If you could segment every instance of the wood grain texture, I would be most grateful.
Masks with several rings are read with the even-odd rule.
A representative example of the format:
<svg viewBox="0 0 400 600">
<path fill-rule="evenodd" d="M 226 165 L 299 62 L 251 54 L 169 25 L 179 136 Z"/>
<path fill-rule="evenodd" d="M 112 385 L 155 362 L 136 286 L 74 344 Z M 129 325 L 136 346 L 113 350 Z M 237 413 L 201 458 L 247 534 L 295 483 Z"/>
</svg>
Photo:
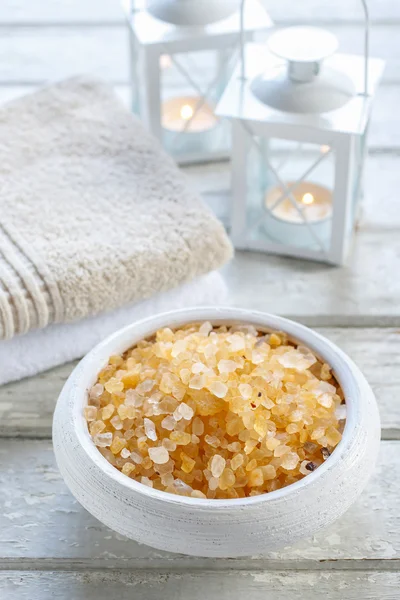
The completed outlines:
<svg viewBox="0 0 400 600">
<path fill-rule="evenodd" d="M 366 376 L 376 395 L 381 416 L 382 426 L 382 436 L 387 439 L 400 439 L 400 405 L 397 400 L 400 395 L 400 330 L 385 328 L 316 328 L 319 332 L 334 342 L 352 358 Z M 0 435 L 8 437 L 18 436 L 40 438 L 47 438 L 51 436 L 52 417 L 56 401 L 63 385 L 76 363 L 69 363 L 33 377 L 0 387 Z"/>
<path fill-rule="evenodd" d="M 0 435 L 4 436 L 51 437 L 52 416 L 57 398 L 66 380 L 77 362 L 72 362 L 61 366 L 31 378 L 27 378 L 17 382 L 0 386 Z"/>
<path fill-rule="evenodd" d="M 400 239 L 397 229 L 382 235 L 381 231 L 368 232 L 359 231 L 355 237 L 346 266 L 340 268 L 323 266 L 314 263 L 250 252 L 237 252 L 234 260 L 221 270 L 228 285 L 231 305 L 245 307 L 289 316 L 295 320 L 299 320 L 310 326 L 355 326 L 359 327 L 400 326 L 399 306 L 400 286 L 394 273 L 400 256 Z"/>
<path fill-rule="evenodd" d="M 45 27 L 41 28 L 17 27 L 3 27 L 0 38 L 0 81 L 13 85 L 23 82 L 37 84 L 70 76 L 79 72 L 88 72 L 120 84 L 128 82 L 128 41 L 127 28 L 122 25 L 117 27 Z M 391 25 L 376 25 L 371 31 L 371 55 L 388 60 L 383 81 L 400 83 L 400 47 L 397 28 Z M 332 26 L 328 28 L 338 37 L 341 52 L 360 53 L 363 49 L 363 31 L 361 26 L 349 25 L 344 27 Z M 105 51 L 106 48 L 112 48 L 112 52 Z"/>
<path fill-rule="evenodd" d="M 263 4 L 270 13 L 273 20 L 278 24 L 289 24 L 304 23 L 308 25 L 311 23 L 323 24 L 342 23 L 340 24 L 353 23 L 361 23 L 363 19 L 362 5 L 360 0 L 336 0 L 333 2 L 330 0 L 303 0 L 295 2 L 292 0 L 264 0 Z M 400 4 L 395 0 L 369 0 L 368 4 L 371 22 L 376 23 L 388 22 L 392 23 L 400 18 Z"/>
<path fill-rule="evenodd" d="M 26 2 L 26 0 L 2 0 L 2 8 L 0 14 L 0 24 L 28 24 L 33 26 L 41 24 L 89 24 L 94 25 L 98 23 L 107 24 L 121 23 L 123 19 L 123 13 L 119 2 L 112 0 L 42 0 L 38 2 Z M 263 0 L 263 4 L 277 23 L 284 23 L 303 22 L 309 24 L 311 14 L 314 22 L 362 22 L 362 13 L 360 0 L 337 0 L 333 3 L 329 0 L 303 0 L 296 2 L 292 0 Z M 392 21 L 393 19 L 400 20 L 400 6 L 397 0 L 369 0 L 369 5 L 372 22 Z"/>
<path fill-rule="evenodd" d="M 222 599 L 241 600 L 246 597 L 255 600 L 287 600 L 291 598 L 300 598 L 310 600 L 320 600 L 325 597 L 331 600 L 377 600 L 397 600 L 400 581 L 400 572 L 340 571 L 300 572 L 232 571 L 215 572 L 211 571 L 175 573 L 158 573 L 143 571 L 130 573 L 117 571 L 52 572 L 18 571 L 0 572 L 0 593 L 5 600 L 31 600 L 36 597 L 45 600 L 107 600 L 113 599 L 124 600 L 155 600 L 161 598 L 170 598 L 176 600 L 187 600 Z"/>
<path fill-rule="evenodd" d="M 61 24 L 78 25 L 84 23 L 92 25 L 97 23 L 108 24 L 117 22 L 120 25 L 123 21 L 123 11 L 120 2 L 113 0 L 43 0 L 31 2 L 26 2 L 26 0 L 2 0 L 0 15 L 0 24 L 29 25 L 36 27 L 45 24 Z"/>
<path fill-rule="evenodd" d="M 71 497 L 56 468 L 51 443 L 47 441 L 1 440 L 0 445 L 0 487 L 2 491 L 0 518 L 0 564 L 2 569 L 57 569 L 70 570 L 87 568 L 96 569 L 110 568 L 171 570 L 178 569 L 264 569 L 268 570 L 293 569 L 379 569 L 400 570 L 400 515 L 398 507 L 400 472 L 400 442 L 382 442 L 378 468 L 367 488 L 353 507 L 337 522 L 310 540 L 279 552 L 272 552 L 264 557 L 237 559 L 204 559 L 160 552 L 138 544 L 109 530 L 92 517 Z"/>
</svg>

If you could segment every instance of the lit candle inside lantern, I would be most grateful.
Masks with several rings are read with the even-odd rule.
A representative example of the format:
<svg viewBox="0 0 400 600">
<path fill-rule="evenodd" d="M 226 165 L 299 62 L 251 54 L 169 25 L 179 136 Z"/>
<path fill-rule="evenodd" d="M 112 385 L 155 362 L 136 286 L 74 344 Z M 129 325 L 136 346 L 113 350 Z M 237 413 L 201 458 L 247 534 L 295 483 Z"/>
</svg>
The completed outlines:
<svg viewBox="0 0 400 600">
<path fill-rule="evenodd" d="M 211 106 L 207 102 L 203 102 L 200 97 L 189 96 L 187 97 L 177 97 L 165 101 L 162 106 L 162 124 L 164 131 L 164 140 L 167 148 L 172 151 L 185 152 L 192 152 L 208 150 L 212 151 L 214 144 L 219 142 L 216 133 L 218 121 Z"/>
<path fill-rule="evenodd" d="M 285 187 L 291 190 L 290 197 L 280 185 L 276 186 L 267 191 L 265 198 L 265 207 L 267 211 L 266 227 L 270 236 L 282 242 L 297 245 L 306 245 L 316 242 L 306 223 L 311 225 L 317 237 L 323 242 L 327 240 L 330 230 L 330 221 L 332 214 L 332 192 L 327 188 L 321 185 L 309 182 L 302 182 L 294 187 L 295 182 L 286 182 Z M 278 200 L 284 196 L 284 200 Z"/>
<path fill-rule="evenodd" d="M 307 193 L 303 195 L 302 199 L 302 203 L 308 205 L 313 203 L 314 201 L 314 196 L 310 193 L 307 192 Z"/>
<path fill-rule="evenodd" d="M 183 105 L 180 111 L 180 115 L 183 120 L 187 120 L 191 119 L 194 113 L 194 112 L 191 106 L 186 104 L 184 105 Z"/>
<path fill-rule="evenodd" d="M 172 65 L 172 60 L 170 55 L 166 54 L 162 54 L 160 57 L 159 62 L 160 68 L 163 69 L 167 69 L 171 67 Z"/>
<path fill-rule="evenodd" d="M 197 97 L 178 97 L 167 100 L 163 103 L 162 110 L 162 124 L 164 128 L 170 131 L 189 133 L 196 133 L 209 131 L 215 127 L 218 121 L 211 106 L 206 102 L 202 102 L 201 98 Z"/>
</svg>

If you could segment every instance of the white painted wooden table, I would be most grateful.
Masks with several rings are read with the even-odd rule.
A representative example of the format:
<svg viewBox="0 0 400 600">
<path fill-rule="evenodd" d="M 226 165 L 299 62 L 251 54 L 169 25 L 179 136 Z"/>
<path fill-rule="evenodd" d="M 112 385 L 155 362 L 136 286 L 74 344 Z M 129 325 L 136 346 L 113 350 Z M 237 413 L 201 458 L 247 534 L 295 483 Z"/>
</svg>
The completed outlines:
<svg viewBox="0 0 400 600">
<path fill-rule="evenodd" d="M 366 209 L 347 268 L 340 268 L 241 252 L 224 271 L 233 305 L 265 310 L 291 317 L 313 326 L 340 345 L 359 364 L 375 390 L 381 410 L 383 438 L 379 468 L 366 491 L 354 507 L 330 529 L 295 547 L 263 557 L 233 560 L 209 560 L 162 553 L 129 541 L 100 525 L 74 501 L 57 472 L 51 446 L 51 417 L 58 391 L 71 370 L 71 364 L 0 389 L 0 596 L 1 600 L 32 599 L 90 600 L 127 599 L 207 599 L 292 600 L 296 598 L 340 600 L 363 599 L 400 600 L 400 194 L 400 0 L 369 0 L 373 25 L 371 45 L 373 53 L 389 61 L 375 107 L 367 168 Z M 118 0 L 2 0 L 0 4 L 0 102 L 25 93 L 45 82 L 83 71 L 92 72 L 112 81 L 124 99 L 128 98 L 127 38 Z M 277 23 L 314 23 L 331 28 L 338 36 L 345 51 L 360 51 L 362 46 L 361 12 L 358 0 L 264 0 Z M 229 199 L 229 164 L 187 167 L 188 176 L 218 212 Z"/>
</svg>

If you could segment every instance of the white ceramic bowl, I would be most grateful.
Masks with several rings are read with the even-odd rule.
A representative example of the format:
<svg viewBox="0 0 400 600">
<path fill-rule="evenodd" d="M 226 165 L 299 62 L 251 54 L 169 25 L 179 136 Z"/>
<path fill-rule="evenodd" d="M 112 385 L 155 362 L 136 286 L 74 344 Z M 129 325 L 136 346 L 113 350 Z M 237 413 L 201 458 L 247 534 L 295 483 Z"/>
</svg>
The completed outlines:
<svg viewBox="0 0 400 600">
<path fill-rule="evenodd" d="M 359 369 L 344 353 L 328 340 L 300 324 L 272 315 L 233 308 L 200 308 L 165 313 L 133 324 L 119 331 L 94 348 L 77 366 L 64 386 L 56 407 L 53 425 L 53 441 L 57 462 L 63 478 L 76 499 L 92 514 L 109 527 L 130 538 L 159 549 L 199 556 L 232 557 L 260 554 L 310 536 L 342 515 L 362 491 L 373 470 L 379 447 L 380 433 L 379 416 L 373 392 Z M 281 330 L 287 332 L 290 338 L 311 348 L 331 366 L 343 390 L 347 406 L 347 420 L 342 440 L 328 459 L 317 469 L 295 484 L 267 494 L 243 499 L 215 500 L 197 499 L 172 495 L 145 486 L 125 476 L 107 462 L 91 441 L 83 415 L 83 409 L 87 401 L 87 390 L 94 384 L 98 373 L 112 354 L 120 353 L 164 326 L 177 327 L 185 323 L 208 320 L 215 324 L 240 322 L 252 324 L 261 330 Z"/>
</svg>

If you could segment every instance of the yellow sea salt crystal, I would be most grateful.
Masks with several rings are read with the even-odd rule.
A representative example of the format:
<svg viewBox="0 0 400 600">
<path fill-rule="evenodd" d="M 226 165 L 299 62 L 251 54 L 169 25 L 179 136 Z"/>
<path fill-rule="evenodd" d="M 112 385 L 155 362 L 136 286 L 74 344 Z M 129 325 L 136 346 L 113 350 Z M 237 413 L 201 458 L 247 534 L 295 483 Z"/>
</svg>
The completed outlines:
<svg viewBox="0 0 400 600">
<path fill-rule="evenodd" d="M 244 460 L 244 458 L 242 454 L 236 454 L 231 460 L 230 465 L 232 470 L 235 471 L 243 464 Z"/>
<path fill-rule="evenodd" d="M 88 423 L 96 420 L 97 414 L 97 408 L 93 406 L 86 406 L 84 410 L 84 415 Z"/>
<path fill-rule="evenodd" d="M 268 423 L 266 418 L 263 413 L 258 413 L 256 416 L 254 423 L 254 429 L 261 437 L 265 437 L 268 431 Z"/>
<path fill-rule="evenodd" d="M 217 454 L 215 454 L 212 458 L 210 464 L 210 469 L 213 477 L 218 478 L 220 477 L 226 465 L 226 461 L 221 455 Z"/>
<path fill-rule="evenodd" d="M 225 468 L 220 477 L 219 478 L 219 488 L 222 490 L 226 490 L 234 485 L 236 480 L 235 476 L 233 472 L 234 471 L 229 468 Z"/>
<path fill-rule="evenodd" d="M 172 431 L 170 435 L 170 439 L 176 443 L 178 445 L 186 445 L 190 443 L 191 441 L 191 436 L 190 434 L 186 432 L 176 431 Z"/>
<path fill-rule="evenodd" d="M 104 385 L 105 389 L 111 394 L 114 394 L 120 392 L 124 389 L 124 384 L 121 380 L 115 379 L 117 378 L 113 377 L 107 381 Z"/>
<path fill-rule="evenodd" d="M 299 459 L 298 455 L 294 452 L 287 452 L 283 457 L 281 463 L 282 468 L 289 470 L 291 470 L 295 469 L 299 461 Z"/>
<path fill-rule="evenodd" d="M 213 381 L 207 385 L 210 392 L 218 398 L 224 398 L 226 395 L 228 391 L 228 387 L 223 382 L 219 381 Z"/>
<path fill-rule="evenodd" d="M 274 466 L 272 465 L 268 465 L 261 467 L 262 472 L 264 481 L 271 480 L 275 479 L 276 475 L 276 470 Z"/>
<path fill-rule="evenodd" d="M 249 472 L 249 478 L 248 485 L 251 487 L 258 487 L 262 485 L 264 480 L 263 475 L 261 468 L 256 468 L 250 471 Z"/>
<path fill-rule="evenodd" d="M 110 444 L 110 449 L 111 451 L 114 455 L 119 454 L 122 449 L 122 448 L 126 447 L 127 443 L 127 441 L 123 438 L 119 437 L 115 437 L 113 440 L 111 446 Z"/>
<path fill-rule="evenodd" d="M 97 435 L 97 434 L 102 432 L 106 427 L 105 423 L 101 420 L 97 420 L 90 423 L 89 430 L 91 436 Z"/>
<path fill-rule="evenodd" d="M 128 462 L 124 464 L 122 468 L 122 473 L 123 473 L 128 476 L 135 470 L 135 465 L 131 463 Z"/>
<path fill-rule="evenodd" d="M 197 462 L 190 457 L 184 452 L 180 452 L 180 457 L 182 462 L 181 467 L 182 471 L 183 471 L 188 474 L 192 471 L 196 463 Z"/>
<path fill-rule="evenodd" d="M 111 403 L 109 403 L 103 408 L 101 413 L 103 421 L 104 420 L 108 420 L 111 418 L 115 411 L 116 410 L 114 405 Z"/>
<path fill-rule="evenodd" d="M 169 454 L 167 449 L 163 446 L 157 446 L 159 447 L 149 448 L 149 456 L 153 463 L 158 464 L 164 464 L 168 462 L 169 460 Z"/>
</svg>

